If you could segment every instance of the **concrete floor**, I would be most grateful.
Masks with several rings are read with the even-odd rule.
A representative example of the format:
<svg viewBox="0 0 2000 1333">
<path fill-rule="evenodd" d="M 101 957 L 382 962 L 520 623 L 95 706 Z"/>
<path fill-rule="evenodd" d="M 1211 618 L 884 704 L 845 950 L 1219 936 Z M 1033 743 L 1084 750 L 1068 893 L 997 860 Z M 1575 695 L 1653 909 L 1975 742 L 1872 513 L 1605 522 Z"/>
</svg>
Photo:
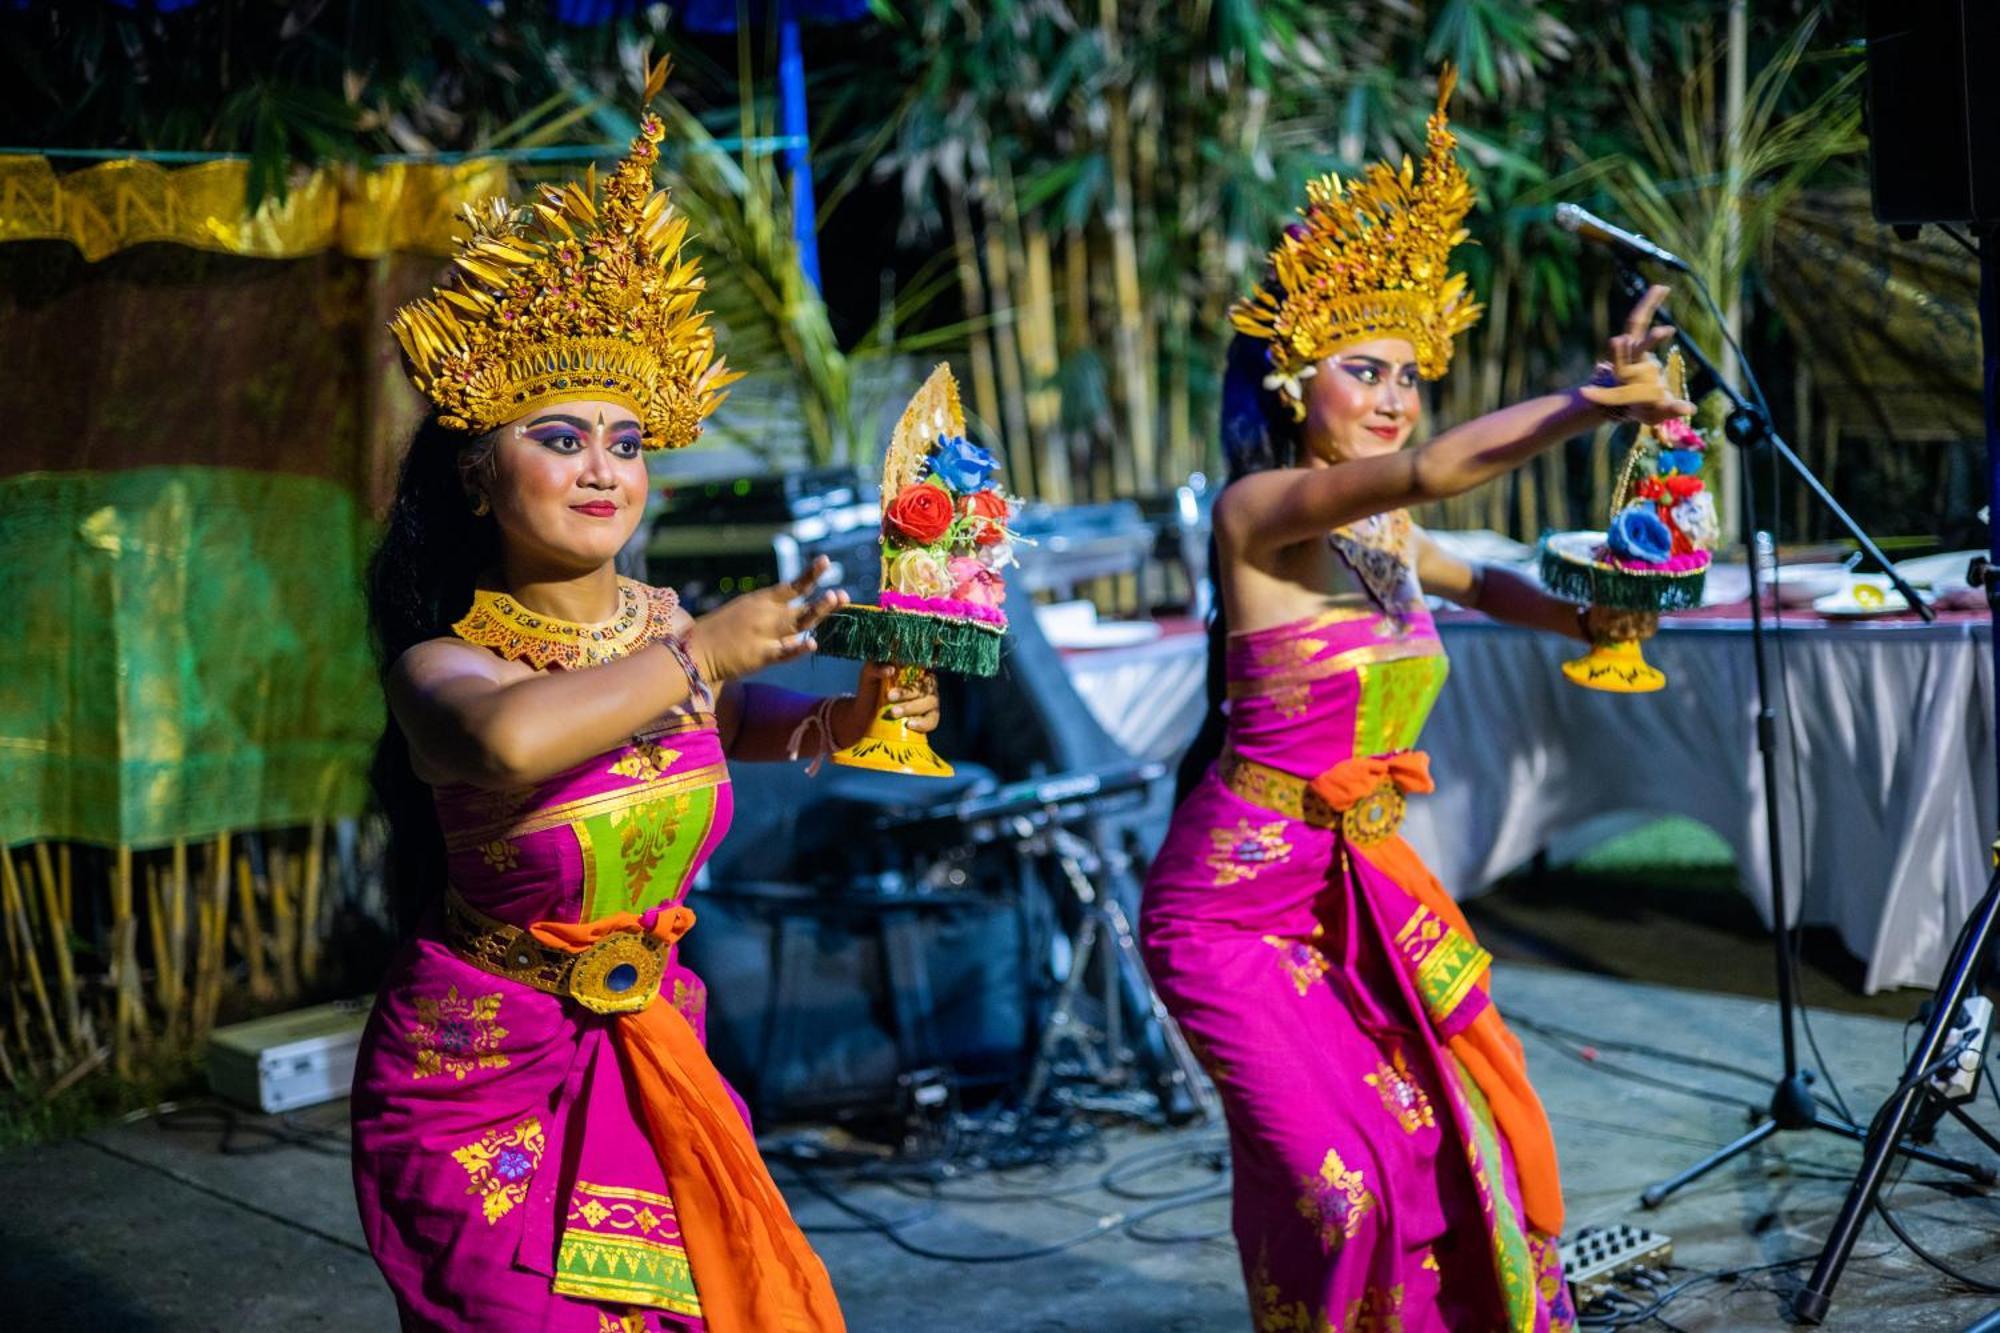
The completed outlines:
<svg viewBox="0 0 2000 1333">
<path fill-rule="evenodd" d="M 393 1329 L 393 1308 L 360 1244 L 341 1137 L 345 1108 L 334 1105 L 278 1122 L 198 1107 L 0 1158 L 0 1283 L 7 1327 Z M 1502 968 L 1496 988 L 1504 1009 L 1517 1017 L 1562 1150 L 1573 1226 L 1635 1219 L 1674 1238 L 1677 1262 L 1692 1270 L 1761 1264 L 1813 1254 L 1857 1160 L 1857 1149 L 1830 1135 L 1786 1136 L 1641 1215 L 1636 1193 L 1741 1131 L 1743 1110 L 1696 1096 L 1700 1090 L 1763 1098 L 1761 1083 L 1608 1048 L 1616 1040 L 1767 1071 L 1776 1057 L 1772 1006 L 1757 1001 L 1513 964 Z M 1224 1239 L 1136 1239 L 1119 1230 L 1053 1255 L 1005 1265 L 944 1262 L 904 1253 L 794 1182 L 787 1191 L 829 1265 L 855 1333 L 950 1326 L 996 1333 L 1219 1333 L 1248 1327 L 1233 1247 Z M 903 1232 L 914 1243 L 946 1252 L 991 1254 L 1043 1245 L 1144 1205 L 1101 1188 L 1106 1166 L 1185 1145 L 1176 1166 L 1122 1181 L 1131 1194 L 1216 1184 L 1201 1149 L 1216 1137 L 1201 1127 L 1166 1133 L 1124 1127 L 1106 1132 L 1099 1157 L 1058 1170 L 987 1175 L 950 1183 L 935 1211 Z M 1874 1223 L 1865 1234 L 1824 1327 L 1833 1330 L 1962 1330 L 2000 1300 L 1952 1293 Z M 2000 1201 L 1933 1188 L 1938 1172 L 1917 1167 L 1896 1193 L 1897 1207 L 1923 1240 L 1976 1271 L 2000 1277 Z M 1898 1075 L 1901 1023 L 1877 1017 L 1823 1012 L 1814 1023 L 1830 1069 L 1864 1118 Z M 1680 1330 L 1784 1329 L 1781 1298 L 1800 1268 L 1690 1290 L 1664 1312 Z M 1217 1199 L 1156 1218 L 1139 1229 L 1184 1235 L 1224 1228 L 1227 1203 Z M 850 1203 L 900 1219 L 932 1205 L 879 1184 L 842 1193 Z M 1594 1064 L 1577 1058 L 1530 1024 L 1575 1028 L 1608 1047 Z M 1606 1071 L 1611 1063 L 1660 1079 L 1668 1086 L 1642 1084 Z M 1969 1153 L 1967 1136 L 1952 1126 L 1945 1143 Z"/>
</svg>

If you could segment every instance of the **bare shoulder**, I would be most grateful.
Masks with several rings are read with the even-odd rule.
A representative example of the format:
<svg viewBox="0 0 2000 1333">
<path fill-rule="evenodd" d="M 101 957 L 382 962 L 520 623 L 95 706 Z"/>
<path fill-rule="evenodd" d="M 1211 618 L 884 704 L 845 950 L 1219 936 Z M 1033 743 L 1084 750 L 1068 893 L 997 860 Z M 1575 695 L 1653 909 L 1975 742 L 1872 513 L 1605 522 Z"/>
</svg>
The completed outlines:
<svg viewBox="0 0 2000 1333">
<path fill-rule="evenodd" d="M 401 711 L 413 706 L 421 707 L 462 691 L 503 686 L 533 674 L 531 667 L 501 658 L 483 648 L 450 635 L 421 642 L 406 650 L 391 666 L 385 681 L 391 705 Z"/>
<path fill-rule="evenodd" d="M 1297 478 L 1300 469 L 1272 469 L 1248 474 L 1229 482 L 1214 503 L 1213 521 L 1218 538 L 1237 546 L 1254 533 Z"/>
</svg>

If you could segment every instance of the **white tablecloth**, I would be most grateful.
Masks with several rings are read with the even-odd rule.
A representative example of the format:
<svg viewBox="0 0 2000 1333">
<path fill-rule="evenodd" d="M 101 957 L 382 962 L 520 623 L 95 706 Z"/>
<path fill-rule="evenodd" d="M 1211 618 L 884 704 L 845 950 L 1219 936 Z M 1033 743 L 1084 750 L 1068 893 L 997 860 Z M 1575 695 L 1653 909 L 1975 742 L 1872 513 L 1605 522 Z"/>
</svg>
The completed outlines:
<svg viewBox="0 0 2000 1333">
<path fill-rule="evenodd" d="M 1794 918 L 1835 927 L 1848 948 L 1867 962 L 1866 989 L 1934 984 L 1957 927 L 1983 890 L 1997 806 L 1992 667 L 1987 624 L 1982 620 L 1933 625 L 1787 623 L 1781 637 L 1794 708 L 1777 719 L 1782 846 Z M 1646 653 L 1670 677 L 1667 690 L 1644 697 L 1581 690 L 1560 677 L 1557 664 L 1580 651 L 1573 642 L 1468 618 L 1443 627 L 1453 672 L 1424 737 L 1438 783 L 1437 794 L 1412 802 L 1405 833 L 1447 886 L 1462 897 L 1480 893 L 1545 848 L 1575 843 L 1582 826 L 1621 812 L 1689 815 L 1717 831 L 1734 849 L 1744 888 L 1768 923 L 1771 901 L 1760 761 L 1754 743 L 1755 689 L 1747 622 L 1700 620 L 1670 623 Z M 1136 649 L 1077 654 L 1068 659 L 1073 681 L 1106 727 L 1137 754 L 1172 759 L 1201 718 L 1203 638 L 1184 634 Z"/>
</svg>

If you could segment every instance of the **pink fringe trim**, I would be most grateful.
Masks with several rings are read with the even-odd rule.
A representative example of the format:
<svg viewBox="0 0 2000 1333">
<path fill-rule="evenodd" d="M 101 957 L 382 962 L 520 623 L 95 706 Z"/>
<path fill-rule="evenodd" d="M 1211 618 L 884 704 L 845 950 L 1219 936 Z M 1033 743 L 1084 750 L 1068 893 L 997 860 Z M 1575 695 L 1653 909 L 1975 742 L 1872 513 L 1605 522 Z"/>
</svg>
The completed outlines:
<svg viewBox="0 0 2000 1333">
<path fill-rule="evenodd" d="M 885 589 L 880 593 L 879 604 L 887 609 L 973 620 L 1004 627 L 1008 618 L 1000 608 L 949 598 L 930 598 L 911 595 Z"/>
<path fill-rule="evenodd" d="M 1605 546 L 1598 551 L 1598 558 L 1605 563 L 1621 569 L 1645 573 L 1684 574 L 1707 568 L 1712 559 L 1711 552 L 1697 551 L 1671 557 L 1665 562 L 1640 561 L 1622 558 Z"/>
</svg>

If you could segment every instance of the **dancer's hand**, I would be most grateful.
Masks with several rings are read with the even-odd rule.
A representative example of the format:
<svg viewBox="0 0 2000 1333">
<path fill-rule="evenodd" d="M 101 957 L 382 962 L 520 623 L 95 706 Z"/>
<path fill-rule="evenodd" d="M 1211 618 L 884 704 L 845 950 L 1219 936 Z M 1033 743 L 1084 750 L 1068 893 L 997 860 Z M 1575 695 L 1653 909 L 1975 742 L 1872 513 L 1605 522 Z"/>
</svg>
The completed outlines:
<svg viewBox="0 0 2000 1333">
<path fill-rule="evenodd" d="M 1596 377 L 1579 391 L 1584 398 L 1616 420 L 1634 420 L 1649 426 L 1672 418 L 1693 416 L 1694 405 L 1670 393 L 1654 351 L 1676 336 L 1677 330 L 1669 325 L 1653 325 L 1654 317 L 1670 291 L 1666 285 L 1651 285 L 1632 311 L 1624 332 L 1609 339 L 1609 360 L 1600 363 Z"/>
<path fill-rule="evenodd" d="M 739 596 L 695 621 L 688 640 L 688 649 L 704 679 L 713 687 L 813 651 L 817 646 L 811 631 L 830 614 L 850 601 L 846 593 L 836 590 L 815 596 L 811 594 L 830 563 L 823 555 L 793 580 Z"/>
<path fill-rule="evenodd" d="M 890 664 L 869 664 L 863 669 L 856 693 L 845 698 L 833 711 L 831 721 L 836 749 L 854 745 L 864 735 L 873 719 L 882 712 L 901 719 L 910 730 L 922 734 L 934 731 L 940 719 L 939 700 L 936 691 L 897 683 L 901 668 Z"/>
<path fill-rule="evenodd" d="M 1659 618 L 1658 613 L 1626 610 L 1611 607 L 1592 605 L 1584 613 L 1584 628 L 1592 643 L 1604 643 L 1642 641 L 1652 638 L 1658 630 Z"/>
</svg>

